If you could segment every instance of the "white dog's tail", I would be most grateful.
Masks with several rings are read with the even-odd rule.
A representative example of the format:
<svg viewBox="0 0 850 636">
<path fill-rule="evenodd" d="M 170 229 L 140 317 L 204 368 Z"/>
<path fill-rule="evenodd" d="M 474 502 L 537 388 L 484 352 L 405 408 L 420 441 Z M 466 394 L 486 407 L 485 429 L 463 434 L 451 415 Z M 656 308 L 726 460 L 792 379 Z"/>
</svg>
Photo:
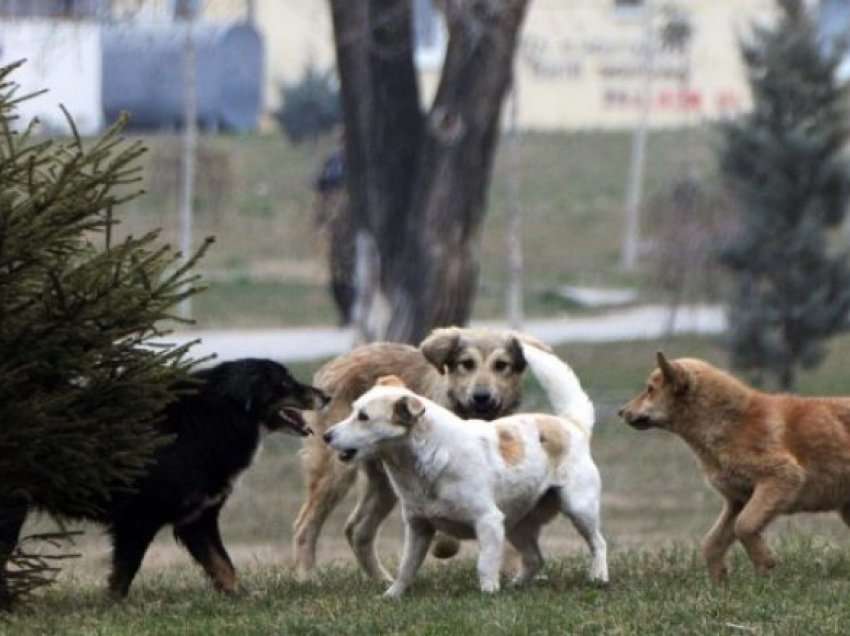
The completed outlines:
<svg viewBox="0 0 850 636">
<path fill-rule="evenodd" d="M 523 354 L 530 367 L 532 372 L 544 390 L 556 414 L 571 419 L 589 435 L 592 434 L 595 421 L 595 412 L 593 404 L 589 397 L 583 389 L 577 376 L 569 366 L 555 355 L 526 344 L 522 344 Z"/>
</svg>

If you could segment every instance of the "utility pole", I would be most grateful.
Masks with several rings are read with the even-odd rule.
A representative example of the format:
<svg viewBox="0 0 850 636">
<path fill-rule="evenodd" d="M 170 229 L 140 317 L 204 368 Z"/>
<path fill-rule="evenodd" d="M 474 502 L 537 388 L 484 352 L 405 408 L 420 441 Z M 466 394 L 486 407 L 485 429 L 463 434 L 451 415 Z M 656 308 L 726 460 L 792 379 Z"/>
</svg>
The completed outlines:
<svg viewBox="0 0 850 636">
<path fill-rule="evenodd" d="M 183 59 L 184 73 L 184 122 L 182 140 L 180 230 L 180 251 L 184 260 L 188 260 L 192 253 L 193 207 L 197 136 L 197 85 L 196 52 L 193 31 L 195 12 L 191 8 L 182 16 L 185 23 L 185 38 Z M 182 318 L 190 319 L 192 314 L 190 297 L 180 303 L 179 312 Z"/>
<path fill-rule="evenodd" d="M 509 152 L 508 190 L 509 214 L 506 240 L 507 244 L 508 278 L 507 291 L 507 317 L 509 325 L 514 329 L 520 330 L 524 319 L 523 292 L 522 210 L 519 184 L 520 180 L 519 140 L 518 127 L 519 93 L 515 73 L 509 100 L 509 127 L 507 137 Z"/>
<path fill-rule="evenodd" d="M 644 63 L 643 74 L 644 78 L 639 117 L 633 136 L 630 166 L 625 205 L 625 232 L 623 238 L 621 257 L 622 268 L 627 271 L 633 271 L 637 263 L 640 226 L 640 211 L 644 174 L 647 136 L 652 105 L 652 91 L 654 68 L 654 51 L 655 47 L 653 26 L 654 8 L 652 0 L 646 0 L 644 7 L 643 59 Z"/>
</svg>

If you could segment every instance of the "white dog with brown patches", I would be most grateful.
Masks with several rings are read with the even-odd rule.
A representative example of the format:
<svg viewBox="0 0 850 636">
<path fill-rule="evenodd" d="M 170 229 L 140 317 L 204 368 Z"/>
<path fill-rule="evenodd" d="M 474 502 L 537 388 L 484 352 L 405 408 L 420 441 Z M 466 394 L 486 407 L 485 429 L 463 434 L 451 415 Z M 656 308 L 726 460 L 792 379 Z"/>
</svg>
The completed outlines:
<svg viewBox="0 0 850 636">
<path fill-rule="evenodd" d="M 519 414 L 491 421 L 463 420 L 444 407 L 410 391 L 394 376 L 384 378 L 354 403 L 351 416 L 327 430 L 324 438 L 343 461 L 381 459 L 402 504 L 405 532 L 403 556 L 396 579 L 385 595 L 398 598 L 409 586 L 426 555 L 436 530 L 464 539 L 477 538 L 479 543 L 478 571 L 482 592 L 497 592 L 505 538 L 521 553 L 522 566 L 513 583 L 520 584 L 531 580 L 544 564 L 538 542 L 541 527 L 560 511 L 570 518 L 591 549 L 590 579 L 602 582 L 608 581 L 606 543 L 600 531 L 600 476 L 589 451 L 594 418 L 593 406 L 570 367 L 555 356 L 534 347 L 523 345 L 523 352 L 532 371 L 548 395 L 557 415 Z"/>
</svg>

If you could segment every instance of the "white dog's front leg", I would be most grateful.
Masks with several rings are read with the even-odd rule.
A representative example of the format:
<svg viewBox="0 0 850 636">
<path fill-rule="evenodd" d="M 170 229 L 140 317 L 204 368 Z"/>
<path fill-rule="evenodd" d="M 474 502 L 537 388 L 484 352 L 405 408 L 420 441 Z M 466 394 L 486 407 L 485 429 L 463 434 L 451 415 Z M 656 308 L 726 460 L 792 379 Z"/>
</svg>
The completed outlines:
<svg viewBox="0 0 850 636">
<path fill-rule="evenodd" d="M 387 598 L 399 598 L 412 582 L 427 553 L 434 535 L 435 531 L 432 525 L 423 519 L 406 519 L 403 553 L 396 579 L 392 585 L 383 595 Z"/>
<path fill-rule="evenodd" d="M 499 578 L 503 558 L 505 533 L 504 526 L 504 515 L 497 509 L 479 518 L 475 524 L 476 533 L 479 544 L 479 554 L 477 566 L 481 590 L 488 593 L 497 592 L 500 586 Z"/>
</svg>

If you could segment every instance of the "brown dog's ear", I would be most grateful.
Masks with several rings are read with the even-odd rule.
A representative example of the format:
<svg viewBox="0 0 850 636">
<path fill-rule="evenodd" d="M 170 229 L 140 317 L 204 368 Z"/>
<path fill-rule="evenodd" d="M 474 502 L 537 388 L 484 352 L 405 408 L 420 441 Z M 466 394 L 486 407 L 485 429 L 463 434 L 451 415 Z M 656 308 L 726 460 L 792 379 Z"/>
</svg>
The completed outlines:
<svg viewBox="0 0 850 636">
<path fill-rule="evenodd" d="M 683 393 L 689 388 L 689 380 L 687 372 L 675 363 L 669 362 L 662 352 L 658 350 L 657 355 L 657 360 L 658 366 L 662 373 L 665 383 L 669 383 L 675 393 Z"/>
<path fill-rule="evenodd" d="M 511 356 L 514 369 L 518 373 L 524 372 L 527 366 L 527 362 L 523 353 L 521 344 L 518 338 L 512 336 L 508 340 L 506 347 L 507 352 Z"/>
<path fill-rule="evenodd" d="M 424 414 L 425 406 L 421 400 L 411 396 L 404 396 L 397 399 L 393 406 L 394 419 L 399 423 L 405 426 L 411 426 Z"/>
<path fill-rule="evenodd" d="M 394 375 L 381 376 L 376 382 L 374 386 L 387 386 L 404 387 L 406 386 L 402 380 L 398 376 Z"/>
<path fill-rule="evenodd" d="M 461 346 L 461 337 L 458 329 L 454 328 L 442 328 L 434 330 L 418 347 L 423 355 L 441 374 L 445 374 L 445 368 L 453 356 Z"/>
</svg>

